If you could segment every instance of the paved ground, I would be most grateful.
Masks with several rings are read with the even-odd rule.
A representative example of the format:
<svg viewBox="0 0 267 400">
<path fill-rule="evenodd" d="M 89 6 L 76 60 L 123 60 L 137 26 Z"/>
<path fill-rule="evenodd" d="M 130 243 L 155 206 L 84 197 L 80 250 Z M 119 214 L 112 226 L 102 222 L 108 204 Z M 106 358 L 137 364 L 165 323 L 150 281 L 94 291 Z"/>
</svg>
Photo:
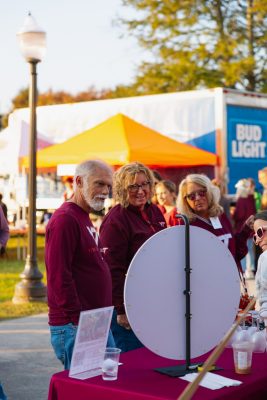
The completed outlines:
<svg viewBox="0 0 267 400">
<path fill-rule="evenodd" d="M 29 317 L 2 322 L 0 322 L 0 380 L 4 388 L 6 394 L 9 400 L 46 400 L 51 375 L 62 370 L 61 364 L 56 359 L 50 344 L 50 335 L 47 320 L 47 315 L 41 315 Z"/>
<path fill-rule="evenodd" d="M 53 374 L 62 370 L 61 364 L 57 360 L 52 350 L 50 343 L 50 335 L 46 315 L 41 315 L 12 320 L 4 322 L 0 322 L 0 379 L 9 400 L 46 400 L 49 386 L 50 378 Z M 250 295 L 254 294 L 255 288 L 254 280 L 248 280 L 247 283 Z"/>
</svg>

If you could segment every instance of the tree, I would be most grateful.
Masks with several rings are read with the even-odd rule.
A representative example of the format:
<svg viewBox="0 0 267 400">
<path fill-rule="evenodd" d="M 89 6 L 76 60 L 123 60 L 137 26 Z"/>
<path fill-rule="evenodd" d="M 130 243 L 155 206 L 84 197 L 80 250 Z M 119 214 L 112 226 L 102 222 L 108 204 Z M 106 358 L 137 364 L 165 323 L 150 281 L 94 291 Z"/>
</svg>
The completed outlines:
<svg viewBox="0 0 267 400">
<path fill-rule="evenodd" d="M 134 8 L 137 12 L 137 18 L 123 18 L 122 23 L 126 25 L 130 32 L 137 37 L 140 44 L 154 55 L 154 62 L 143 62 L 140 66 L 134 85 L 138 94 L 176 91 L 207 87 L 222 86 L 240 89 L 267 92 L 267 46 L 267 0 L 125 0 L 121 0 L 124 6 Z"/>
<path fill-rule="evenodd" d="M 38 93 L 38 106 L 50 105 L 72 103 L 86 101 L 96 100 L 109 98 L 113 97 L 111 89 L 103 89 L 98 91 L 93 87 L 89 87 L 87 91 L 80 92 L 74 95 L 64 91 L 55 92 L 51 89 L 43 93 Z M 10 113 L 16 109 L 20 108 L 24 108 L 28 107 L 29 103 L 29 88 L 22 88 L 18 93 L 12 100 L 12 108 Z M 8 114 L 2 116 L 2 127 L 5 128 L 8 124 Z"/>
<path fill-rule="evenodd" d="M 86 91 L 80 92 L 75 95 L 64 91 L 54 91 L 50 89 L 43 93 L 38 93 L 38 106 L 49 105 L 62 104 L 78 102 L 95 100 L 104 99 L 110 97 L 110 89 L 105 89 L 98 91 L 93 87 L 89 87 Z M 17 108 L 28 107 L 29 102 L 29 98 L 28 96 L 29 92 L 29 88 L 22 88 L 12 101 L 12 111 Z"/>
<path fill-rule="evenodd" d="M 29 101 L 29 89 L 27 88 L 22 88 L 18 93 L 12 100 L 12 110 L 13 110 L 17 108 L 21 108 L 28 107 Z"/>
</svg>

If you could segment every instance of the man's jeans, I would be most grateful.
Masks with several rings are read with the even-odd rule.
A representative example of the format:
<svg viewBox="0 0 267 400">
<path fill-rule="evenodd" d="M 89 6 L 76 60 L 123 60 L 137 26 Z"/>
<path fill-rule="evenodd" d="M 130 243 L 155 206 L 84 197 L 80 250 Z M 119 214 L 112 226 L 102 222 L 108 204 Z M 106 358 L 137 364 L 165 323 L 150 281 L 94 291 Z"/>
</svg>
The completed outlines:
<svg viewBox="0 0 267 400">
<path fill-rule="evenodd" d="M 64 366 L 64 369 L 70 369 L 71 360 L 77 331 L 77 326 L 70 323 L 69 324 L 60 326 L 50 326 L 51 339 L 51 343 L 57 357 L 61 361 Z M 107 343 L 107 347 L 115 347 L 115 342 L 112 334 L 110 330 L 109 333 Z"/>
<path fill-rule="evenodd" d="M 112 318 L 111 327 L 112 332 L 116 345 L 116 347 L 120 348 L 122 353 L 142 347 L 143 347 L 143 345 L 136 336 L 132 330 L 128 330 L 121 326 L 117 323 L 117 314 L 115 310 L 114 309 Z"/>
</svg>

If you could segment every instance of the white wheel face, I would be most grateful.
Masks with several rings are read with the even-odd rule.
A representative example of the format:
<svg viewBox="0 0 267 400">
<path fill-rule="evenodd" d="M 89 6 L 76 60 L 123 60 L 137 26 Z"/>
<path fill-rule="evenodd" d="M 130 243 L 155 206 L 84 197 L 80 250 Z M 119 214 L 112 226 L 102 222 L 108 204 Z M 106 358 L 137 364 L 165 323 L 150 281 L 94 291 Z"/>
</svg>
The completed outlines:
<svg viewBox="0 0 267 400">
<path fill-rule="evenodd" d="M 186 359 L 186 341 L 185 298 L 184 291 L 186 287 L 185 270 L 185 226 L 176 226 L 159 232 L 146 241 L 136 254 L 132 261 L 127 274 L 124 291 L 124 300 L 127 316 L 131 326 L 136 335 L 145 346 L 158 355 L 171 359 L 182 360 Z M 200 228 L 190 226 L 190 264 L 191 268 L 190 281 L 191 294 L 190 298 L 191 316 L 191 359 L 207 352 L 216 346 L 234 322 L 238 310 L 240 295 L 240 284 L 237 267 L 233 258 L 227 247 L 214 235 Z"/>
</svg>

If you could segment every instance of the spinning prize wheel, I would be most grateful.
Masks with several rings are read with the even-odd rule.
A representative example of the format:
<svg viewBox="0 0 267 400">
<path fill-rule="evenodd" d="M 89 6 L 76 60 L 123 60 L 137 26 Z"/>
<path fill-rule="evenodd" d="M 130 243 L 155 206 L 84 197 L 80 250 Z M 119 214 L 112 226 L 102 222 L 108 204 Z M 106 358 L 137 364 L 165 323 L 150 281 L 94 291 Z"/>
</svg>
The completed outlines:
<svg viewBox="0 0 267 400">
<path fill-rule="evenodd" d="M 124 299 L 127 316 L 130 324 L 137 337 L 151 351 L 163 357 L 176 360 L 186 360 L 186 328 L 185 311 L 186 307 L 185 294 L 186 283 L 185 274 L 186 254 L 185 250 L 185 226 L 176 226 L 159 232 L 146 241 L 136 254 L 131 263 L 127 274 L 124 291 Z M 214 235 L 200 228 L 190 226 L 190 315 L 190 356 L 194 358 L 206 353 L 216 346 L 233 323 L 238 311 L 240 296 L 240 284 L 238 272 L 234 259 L 225 244 Z"/>
</svg>

